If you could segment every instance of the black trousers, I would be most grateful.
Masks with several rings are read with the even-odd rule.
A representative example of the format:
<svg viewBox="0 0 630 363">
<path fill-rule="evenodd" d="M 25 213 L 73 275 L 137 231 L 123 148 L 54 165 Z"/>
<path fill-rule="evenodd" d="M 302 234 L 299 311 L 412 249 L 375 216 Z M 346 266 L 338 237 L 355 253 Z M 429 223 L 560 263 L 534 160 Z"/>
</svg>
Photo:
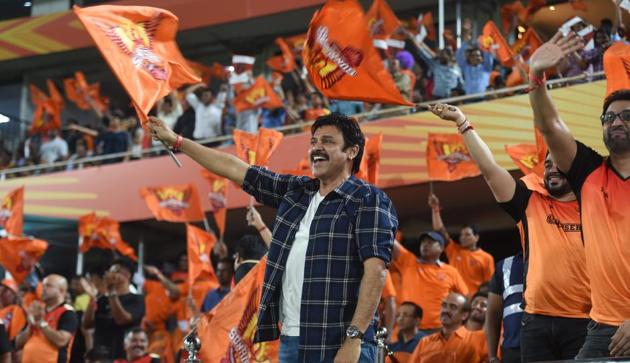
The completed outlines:
<svg viewBox="0 0 630 363">
<path fill-rule="evenodd" d="M 521 355 L 523 363 L 543 361 L 574 359 L 584 343 L 587 332 L 588 319 L 583 319 L 556 317 L 525 313 L 522 320 L 521 337 Z"/>
<path fill-rule="evenodd" d="M 609 344 L 610 346 L 612 336 L 616 333 L 618 327 L 599 323 L 591 320 L 588 325 L 586 338 L 584 344 L 580 350 L 577 359 L 597 358 L 608 357 L 610 356 L 609 351 Z"/>
<path fill-rule="evenodd" d="M 521 352 L 520 348 L 502 348 L 502 363 L 521 363 Z"/>
</svg>

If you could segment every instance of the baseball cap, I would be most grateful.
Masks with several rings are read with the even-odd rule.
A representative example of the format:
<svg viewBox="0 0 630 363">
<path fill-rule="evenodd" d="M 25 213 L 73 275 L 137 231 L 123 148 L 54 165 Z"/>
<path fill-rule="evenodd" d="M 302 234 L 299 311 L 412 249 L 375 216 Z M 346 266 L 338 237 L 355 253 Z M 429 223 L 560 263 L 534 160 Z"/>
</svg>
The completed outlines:
<svg viewBox="0 0 630 363">
<path fill-rule="evenodd" d="M 8 288 L 17 294 L 19 289 L 17 284 L 14 280 L 10 279 L 3 279 L 0 283 L 2 285 Z"/>
<path fill-rule="evenodd" d="M 438 242 L 443 247 L 444 247 L 446 242 L 443 236 L 439 233 L 434 231 L 429 231 L 431 232 L 425 232 L 420 235 L 419 239 L 420 241 L 425 237 L 427 237 L 433 240 Z"/>
</svg>

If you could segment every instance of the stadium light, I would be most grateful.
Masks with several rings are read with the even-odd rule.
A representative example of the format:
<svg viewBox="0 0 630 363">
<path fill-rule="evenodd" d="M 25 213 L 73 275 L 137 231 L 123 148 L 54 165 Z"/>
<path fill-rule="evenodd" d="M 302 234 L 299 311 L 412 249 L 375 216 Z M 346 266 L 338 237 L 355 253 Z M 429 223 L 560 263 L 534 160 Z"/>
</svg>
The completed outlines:
<svg viewBox="0 0 630 363">
<path fill-rule="evenodd" d="M 0 114 L 0 124 L 2 123 L 6 123 L 10 121 L 10 118 L 2 114 Z"/>
<path fill-rule="evenodd" d="M 24 3 L 24 7 L 30 7 L 32 6 L 32 2 L 31 1 L 27 1 L 25 2 Z"/>
<path fill-rule="evenodd" d="M 549 10 L 551 11 L 555 11 L 555 6 L 549 6 Z"/>
</svg>

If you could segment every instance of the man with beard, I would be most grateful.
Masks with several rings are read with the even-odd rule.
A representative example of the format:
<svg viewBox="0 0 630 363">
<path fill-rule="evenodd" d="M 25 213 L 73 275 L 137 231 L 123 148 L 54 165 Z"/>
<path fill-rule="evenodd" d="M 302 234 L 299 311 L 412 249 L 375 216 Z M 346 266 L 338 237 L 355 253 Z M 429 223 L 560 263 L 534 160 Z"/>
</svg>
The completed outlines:
<svg viewBox="0 0 630 363">
<path fill-rule="evenodd" d="M 115 363 L 160 363 L 161 361 L 158 355 L 147 353 L 148 341 L 148 335 L 142 328 L 132 328 L 126 335 L 124 341 L 124 348 L 126 356 L 126 359 L 118 359 L 113 362 Z"/>
<path fill-rule="evenodd" d="M 485 348 L 485 336 L 483 331 L 471 331 L 465 328 L 463 325 L 470 315 L 471 308 L 465 296 L 458 293 L 450 292 L 441 304 L 440 315 L 440 319 L 442 326 L 439 331 L 420 340 L 408 362 L 421 363 L 440 363 L 444 362 L 461 363 L 470 363 L 485 362 L 487 358 L 487 351 Z"/>
<path fill-rule="evenodd" d="M 465 324 L 466 329 L 473 331 L 478 331 L 482 330 L 484 326 L 487 308 L 488 300 L 488 296 L 487 292 L 478 292 L 474 294 L 471 300 L 471 309 L 470 316 Z"/>
<path fill-rule="evenodd" d="M 525 308 L 521 333 L 521 352 L 523 362 L 566 359 L 574 358 L 584 341 L 590 304 L 589 280 L 586 271 L 586 260 L 580 234 L 580 217 L 576 200 L 567 181 L 548 154 L 544 162 L 544 179 L 532 173 L 516 181 L 509 172 L 497 164 L 489 148 L 478 135 L 466 117 L 456 106 L 438 104 L 429 108 L 432 112 L 443 119 L 455 122 L 472 157 L 479 167 L 487 183 L 500 205 L 518 224 L 524 255 L 525 283 L 523 304 Z"/>
<path fill-rule="evenodd" d="M 600 119 L 603 130 L 604 141 L 610 156 L 604 157 L 575 139 L 559 115 L 545 87 L 545 71 L 554 67 L 571 53 L 582 48 L 582 43 L 573 33 L 565 37 L 557 33 L 553 38 L 538 49 L 531 57 L 530 100 L 536 126 L 543 135 L 558 169 L 565 174 L 578 200 L 582 218 L 582 234 L 586 256 L 586 268 L 590 281 L 592 306 L 587 336 L 578 358 L 589 358 L 630 356 L 630 249 L 630 146 L 630 90 L 619 90 L 611 94 L 605 99 Z"/>
<path fill-rule="evenodd" d="M 16 350 L 23 349 L 22 362 L 26 363 L 45 362 L 52 362 L 64 363 L 68 361 L 72 341 L 79 324 L 76 314 L 71 306 L 65 304 L 65 298 L 68 286 L 66 279 L 58 275 L 49 275 L 43 281 L 42 298 L 43 304 L 39 301 L 35 301 L 28 307 L 28 325 L 15 339 Z"/>
</svg>

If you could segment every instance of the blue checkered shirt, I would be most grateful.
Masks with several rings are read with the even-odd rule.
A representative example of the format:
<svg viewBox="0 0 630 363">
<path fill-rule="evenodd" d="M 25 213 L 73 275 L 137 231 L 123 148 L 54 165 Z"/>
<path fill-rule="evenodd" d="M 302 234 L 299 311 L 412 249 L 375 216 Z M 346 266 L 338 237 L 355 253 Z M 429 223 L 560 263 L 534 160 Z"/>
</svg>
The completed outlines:
<svg viewBox="0 0 630 363">
<path fill-rule="evenodd" d="M 352 176 L 325 197 L 318 208 L 310 227 L 310 234 L 305 260 L 300 317 L 300 361 L 305 362 L 332 360 L 345 339 L 345 332 L 353 317 L 358 301 L 360 284 L 363 274 L 363 261 L 374 256 L 390 263 L 394 235 L 398 225 L 397 217 L 393 204 L 384 192 Z M 269 251 L 260 305 L 255 342 L 278 340 L 280 333 L 279 326 L 282 279 L 288 255 L 300 223 L 306 212 L 313 196 L 319 189 L 318 179 L 277 174 L 252 165 L 247 172 L 242 188 L 263 204 L 277 209 L 272 240 Z"/>
</svg>

